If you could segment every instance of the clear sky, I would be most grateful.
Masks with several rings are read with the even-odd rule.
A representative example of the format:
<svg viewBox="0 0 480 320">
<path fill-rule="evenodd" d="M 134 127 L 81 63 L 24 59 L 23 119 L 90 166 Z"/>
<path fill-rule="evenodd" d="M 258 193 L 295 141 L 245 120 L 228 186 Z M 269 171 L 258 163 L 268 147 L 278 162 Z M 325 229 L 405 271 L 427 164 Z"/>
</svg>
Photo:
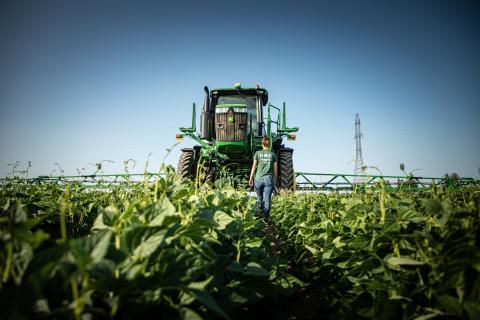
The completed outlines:
<svg viewBox="0 0 480 320">
<path fill-rule="evenodd" d="M 294 166 L 297 171 L 353 173 L 355 153 L 354 134 L 355 112 L 360 113 L 363 136 L 363 157 L 366 165 L 378 167 L 384 174 L 401 174 L 397 164 L 404 162 L 407 170 L 420 169 L 416 175 L 437 176 L 452 172 L 478 178 L 480 162 L 480 2 L 474 1 L 285 1 L 48 1 L 0 1 L 0 176 L 11 173 L 10 164 L 20 160 L 20 170 L 31 160 L 30 176 L 59 174 L 55 161 L 60 164 L 66 174 L 94 172 L 93 163 L 104 160 L 104 172 L 123 172 L 123 160 L 134 159 L 138 163 L 129 171 L 142 172 L 148 155 L 152 153 L 149 169 L 156 170 L 167 149 L 174 144 L 178 127 L 190 125 L 192 101 L 202 105 L 204 84 L 211 88 L 232 86 L 236 81 L 247 87 L 258 83 L 269 91 L 271 104 L 287 103 L 287 125 L 301 127 L 296 141 L 285 143 L 294 148 Z M 176 165 L 181 147 L 191 146 L 192 142 L 184 141 L 170 153 L 166 162 Z"/>
</svg>

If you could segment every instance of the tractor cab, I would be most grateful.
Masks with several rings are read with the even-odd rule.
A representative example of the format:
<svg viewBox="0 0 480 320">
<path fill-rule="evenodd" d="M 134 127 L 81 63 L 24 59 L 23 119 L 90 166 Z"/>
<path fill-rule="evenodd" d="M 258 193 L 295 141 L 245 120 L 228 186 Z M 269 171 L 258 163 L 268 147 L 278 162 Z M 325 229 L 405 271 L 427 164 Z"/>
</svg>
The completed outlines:
<svg viewBox="0 0 480 320">
<path fill-rule="evenodd" d="M 240 84 L 236 84 L 234 88 L 213 89 L 209 94 L 208 88 L 205 88 L 205 100 L 201 120 L 201 135 L 205 140 L 214 141 L 218 152 L 230 155 L 239 155 L 245 153 L 250 149 L 249 146 L 255 136 L 261 136 L 265 130 L 263 123 L 263 116 L 262 107 L 266 105 L 268 101 L 268 92 L 258 86 L 255 88 L 241 88 Z"/>
</svg>

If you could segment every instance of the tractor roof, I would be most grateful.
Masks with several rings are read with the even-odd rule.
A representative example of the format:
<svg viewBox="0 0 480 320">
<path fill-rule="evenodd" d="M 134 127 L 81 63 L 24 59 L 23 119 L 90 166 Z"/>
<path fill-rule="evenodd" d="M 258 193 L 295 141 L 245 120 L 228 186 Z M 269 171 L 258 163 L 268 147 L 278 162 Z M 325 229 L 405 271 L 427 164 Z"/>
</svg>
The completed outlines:
<svg viewBox="0 0 480 320">
<path fill-rule="evenodd" d="M 217 95 L 215 96 L 222 95 L 233 95 L 237 93 L 238 92 L 245 95 L 256 95 L 259 93 L 263 96 L 262 101 L 265 106 L 268 101 L 268 92 L 266 89 L 262 88 L 230 88 L 217 88 L 212 90 L 211 91 L 211 95 Z"/>
<path fill-rule="evenodd" d="M 254 95 L 256 95 L 258 91 L 259 92 L 265 94 L 263 95 L 268 95 L 268 93 L 266 89 L 262 88 L 257 89 L 255 88 L 238 88 L 240 89 L 232 88 L 217 88 L 210 91 L 214 94 L 224 95 L 233 94 L 239 91 L 243 94 Z"/>
</svg>

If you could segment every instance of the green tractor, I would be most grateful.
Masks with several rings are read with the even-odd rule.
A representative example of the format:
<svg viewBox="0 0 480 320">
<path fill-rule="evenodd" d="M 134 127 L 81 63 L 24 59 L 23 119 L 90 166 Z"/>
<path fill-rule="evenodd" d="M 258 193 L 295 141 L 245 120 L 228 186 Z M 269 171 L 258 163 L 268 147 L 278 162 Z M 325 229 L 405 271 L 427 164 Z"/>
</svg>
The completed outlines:
<svg viewBox="0 0 480 320">
<path fill-rule="evenodd" d="M 293 149 L 284 146 L 283 141 L 284 136 L 290 140 L 295 140 L 298 128 L 287 128 L 286 123 L 286 111 L 284 102 L 282 110 L 268 103 L 268 91 L 258 85 L 254 88 L 242 88 L 240 84 L 236 83 L 233 88 L 223 88 L 210 91 L 205 87 L 205 95 L 200 124 L 200 134 L 196 134 L 196 115 L 195 104 L 193 104 L 192 124 L 190 128 L 180 128 L 181 134 L 177 134 L 177 140 L 182 140 L 185 136 L 195 140 L 198 144 L 191 148 L 182 149 L 176 173 L 183 178 L 198 181 L 213 181 L 218 178 L 231 177 L 236 185 L 247 184 L 254 153 L 262 148 L 261 144 L 262 136 L 267 134 L 270 138 L 271 150 L 276 153 L 278 160 L 279 176 L 277 180 L 277 190 L 290 190 L 294 188 L 295 180 L 292 157 Z M 272 118 L 272 112 L 276 114 L 276 118 Z"/>
</svg>

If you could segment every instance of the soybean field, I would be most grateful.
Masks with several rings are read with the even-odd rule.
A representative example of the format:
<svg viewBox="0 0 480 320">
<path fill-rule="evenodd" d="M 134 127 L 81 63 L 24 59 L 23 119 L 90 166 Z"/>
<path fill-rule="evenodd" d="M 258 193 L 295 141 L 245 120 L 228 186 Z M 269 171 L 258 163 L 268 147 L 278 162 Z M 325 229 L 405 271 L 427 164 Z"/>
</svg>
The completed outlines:
<svg viewBox="0 0 480 320">
<path fill-rule="evenodd" d="M 152 182 L 139 183 L 133 181 L 112 185 L 99 182 L 96 189 L 78 182 L 37 184 L 15 179 L 2 183 L 0 191 L 0 315 L 2 319 L 131 319 L 135 318 L 194 319 L 480 319 L 480 187 L 472 186 L 450 189 L 440 186 L 415 190 L 392 190 L 384 188 L 382 184 L 348 193 L 289 193 L 273 195 L 272 222 L 265 224 L 256 209 L 254 197 L 222 180 L 200 186 L 188 181 L 181 181 L 172 168 L 164 167 L 164 173 Z"/>
</svg>

